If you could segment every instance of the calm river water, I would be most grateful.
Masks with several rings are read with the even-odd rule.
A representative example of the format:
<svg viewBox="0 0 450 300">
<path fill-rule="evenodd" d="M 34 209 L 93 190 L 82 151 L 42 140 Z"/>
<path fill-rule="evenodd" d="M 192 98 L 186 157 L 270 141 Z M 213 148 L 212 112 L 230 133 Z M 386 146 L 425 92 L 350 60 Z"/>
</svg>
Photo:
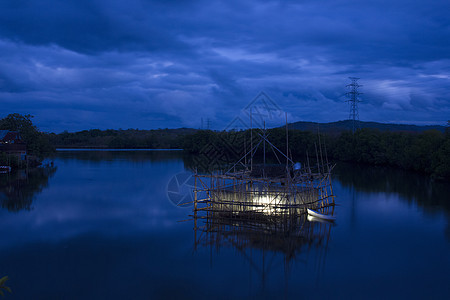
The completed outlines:
<svg viewBox="0 0 450 300">
<path fill-rule="evenodd" d="M 181 179 L 186 170 L 184 153 L 174 151 L 61 151 L 52 160 L 55 165 L 37 171 L 14 174 L 0 174 L 0 277 L 8 275 L 10 279 L 6 283 L 12 290 L 13 294 L 6 293 L 4 299 L 139 299 L 272 298 L 403 299 L 413 298 L 444 299 L 450 297 L 450 185 L 430 182 L 427 177 L 391 169 L 339 164 L 334 169 L 333 185 L 337 203 L 335 224 L 314 224 L 309 227 L 315 232 L 306 239 L 292 239 L 289 232 L 280 237 L 268 234 L 236 236 L 230 232 L 218 233 L 214 236 L 194 231 L 194 221 L 189 221 L 192 207 L 178 208 L 168 199 L 168 189 L 173 191 L 173 178 Z"/>
</svg>

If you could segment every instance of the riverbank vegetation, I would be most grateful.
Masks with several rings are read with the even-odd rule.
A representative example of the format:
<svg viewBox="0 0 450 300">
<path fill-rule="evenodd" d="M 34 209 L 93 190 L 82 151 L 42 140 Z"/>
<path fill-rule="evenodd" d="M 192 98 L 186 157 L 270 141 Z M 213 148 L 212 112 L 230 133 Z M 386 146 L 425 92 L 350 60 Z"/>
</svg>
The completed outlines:
<svg viewBox="0 0 450 300">
<path fill-rule="evenodd" d="M 421 172 L 431 174 L 434 178 L 450 180 L 450 132 L 443 133 L 433 130 L 417 134 L 402 133 L 396 132 L 382 132 L 371 130 L 362 130 L 356 132 L 354 135 L 348 132 L 342 134 L 331 142 L 333 146 L 331 153 L 334 159 L 353 162 L 377 165 L 386 165 L 398 167 L 403 169 Z"/>
<path fill-rule="evenodd" d="M 9 115 L 2 119 L 0 119 L 0 130 L 6 130 L 19 132 L 19 134 L 22 140 L 26 145 L 26 159 L 21 158 L 18 154 L 13 154 L 0 151 L 0 165 L 5 165 L 10 166 L 13 168 L 21 168 L 37 166 L 45 157 L 54 152 L 54 148 L 50 142 L 47 135 L 39 130 L 33 123 L 32 120 L 33 116 L 14 113 Z"/>
<path fill-rule="evenodd" d="M 51 143 L 57 148 L 103 148 L 126 149 L 141 149 L 145 148 L 152 149 L 182 149 L 183 137 L 196 131 L 193 129 L 181 128 L 179 129 L 140 130 L 137 129 L 117 130 L 110 129 L 106 130 L 94 129 L 71 133 L 65 132 L 58 134 L 49 134 L 48 137 Z"/>
<path fill-rule="evenodd" d="M 289 129 L 289 155 L 295 159 L 304 159 L 306 153 L 313 159 L 320 142 L 323 150 L 327 152 L 328 159 L 372 165 L 383 165 L 430 174 L 435 179 L 450 180 L 450 132 L 448 126 L 446 131 L 432 130 L 420 132 L 410 132 L 386 131 L 364 128 L 353 133 L 349 131 L 323 133 L 319 135 L 317 132 L 294 129 Z M 250 150 L 250 145 L 255 146 L 259 140 L 260 130 L 232 131 L 222 131 L 200 130 L 184 128 L 176 129 L 141 130 L 135 129 L 120 130 L 107 129 L 109 130 L 92 129 L 73 133 L 65 132 L 58 134 L 51 133 L 47 134 L 40 132 L 31 121 L 32 116 L 28 115 L 11 114 L 0 120 L 0 129 L 19 131 L 27 145 L 28 152 L 39 157 L 43 157 L 57 148 L 94 148 L 137 149 L 141 148 L 164 149 L 184 149 L 187 153 L 198 154 L 207 154 L 216 157 L 222 156 L 232 160 L 239 159 L 242 155 Z M 284 128 L 267 129 L 267 135 L 273 146 L 285 152 L 286 146 L 286 132 Z M 13 160 L 1 154 L 0 159 L 14 163 L 19 160 Z M 271 146 L 267 144 L 266 152 L 272 152 Z M 253 143 L 249 142 L 253 136 Z"/>
<path fill-rule="evenodd" d="M 435 130 L 431 130 L 418 133 L 381 131 L 374 129 L 362 129 L 355 132 L 346 131 L 336 134 L 320 134 L 320 142 L 326 150 L 329 159 L 373 165 L 383 165 L 430 174 L 437 179 L 450 180 L 450 133 L 448 129 L 445 133 Z M 73 133 L 49 134 L 48 137 L 53 146 L 63 148 L 114 148 L 121 149 L 125 148 L 182 149 L 189 153 L 196 154 L 206 153 L 218 156 L 225 156 L 232 161 L 239 158 L 246 152 L 250 150 L 250 140 L 253 135 L 253 147 L 258 143 L 261 132 L 257 130 L 235 131 L 223 131 L 199 130 L 182 128 L 180 129 L 141 130 L 134 129 L 122 130 L 103 130 L 95 129 Z M 319 135 L 313 132 L 289 129 L 289 143 L 290 155 L 294 158 L 303 158 L 307 152 L 313 160 L 319 144 Z M 279 149 L 285 152 L 286 146 L 286 132 L 284 128 L 267 129 L 268 139 Z M 271 147 L 267 143 L 266 152 L 272 152 Z"/>
<path fill-rule="evenodd" d="M 450 180 L 450 133 L 448 129 L 445 133 L 435 130 L 418 133 L 392 132 L 369 129 L 362 129 L 354 133 L 347 131 L 340 134 L 319 134 L 308 131 L 289 130 L 289 146 L 290 156 L 297 159 L 303 158 L 307 152 L 312 162 L 316 154 L 316 149 L 319 149 L 319 138 L 323 149 L 327 154 L 328 159 L 372 165 L 381 165 L 398 167 L 402 169 L 430 174 L 433 178 L 441 180 Z M 210 152 L 208 145 L 214 145 L 214 149 L 222 149 L 220 155 L 242 155 L 250 149 L 245 146 L 249 144 L 250 138 L 249 130 L 240 132 L 223 132 L 199 131 L 184 138 L 183 148 L 187 151 L 198 154 Z M 268 138 L 274 146 L 285 152 L 286 146 L 286 129 L 279 128 L 267 130 Z M 254 146 L 257 142 L 257 131 L 253 130 Z M 272 152 L 271 146 L 266 144 L 266 152 Z"/>
</svg>

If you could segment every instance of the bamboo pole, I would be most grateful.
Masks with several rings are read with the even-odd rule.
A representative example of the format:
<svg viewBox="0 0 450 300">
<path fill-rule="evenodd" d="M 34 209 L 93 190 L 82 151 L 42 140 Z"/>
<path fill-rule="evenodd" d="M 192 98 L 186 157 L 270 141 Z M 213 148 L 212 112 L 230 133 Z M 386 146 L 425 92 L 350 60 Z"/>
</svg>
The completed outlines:
<svg viewBox="0 0 450 300">
<path fill-rule="evenodd" d="M 253 146 L 252 129 L 252 108 L 250 108 L 250 125 L 251 141 L 251 151 L 252 151 L 250 159 L 252 160 L 250 162 L 251 166 L 251 172 L 253 169 Z"/>
<path fill-rule="evenodd" d="M 289 149 L 288 151 L 289 147 L 288 149 L 289 142 L 288 127 L 287 116 L 287 112 L 285 113 L 286 121 L 286 170 L 288 173 L 288 165 L 289 161 L 288 157 Z"/>
</svg>

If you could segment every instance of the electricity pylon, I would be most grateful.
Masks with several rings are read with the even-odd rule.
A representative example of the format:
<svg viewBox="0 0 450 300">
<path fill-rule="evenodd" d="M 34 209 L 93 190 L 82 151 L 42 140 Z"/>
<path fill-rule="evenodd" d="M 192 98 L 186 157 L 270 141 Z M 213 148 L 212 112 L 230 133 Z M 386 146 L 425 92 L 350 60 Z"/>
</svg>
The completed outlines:
<svg viewBox="0 0 450 300">
<path fill-rule="evenodd" d="M 358 103 L 362 101 L 357 97 L 363 93 L 358 93 L 358 88 L 362 86 L 357 83 L 358 79 L 360 78 L 353 77 L 349 77 L 350 81 L 352 82 L 346 86 L 351 90 L 345 94 L 350 98 L 346 101 L 350 103 L 350 111 L 349 118 L 352 122 L 352 132 L 354 133 L 358 126 L 359 129 L 359 118 Z"/>
</svg>

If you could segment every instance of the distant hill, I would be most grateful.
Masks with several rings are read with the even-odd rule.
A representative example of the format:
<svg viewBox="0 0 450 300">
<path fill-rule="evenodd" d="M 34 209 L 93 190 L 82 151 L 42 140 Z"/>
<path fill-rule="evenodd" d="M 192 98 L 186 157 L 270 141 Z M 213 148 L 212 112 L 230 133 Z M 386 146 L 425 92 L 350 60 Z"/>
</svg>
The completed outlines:
<svg viewBox="0 0 450 300">
<path fill-rule="evenodd" d="M 381 131 L 402 132 L 421 132 L 429 130 L 437 130 L 445 133 L 445 126 L 435 125 L 428 125 L 424 126 L 401 124 L 393 124 L 373 122 L 368 122 L 360 121 L 359 126 L 361 129 L 366 128 L 377 129 Z M 319 127 L 320 132 L 327 133 L 335 133 L 337 134 L 343 131 L 352 130 L 352 121 L 348 120 L 343 120 L 345 121 L 340 121 L 327 123 L 307 122 L 299 122 L 291 123 L 288 125 L 290 129 L 298 129 L 304 131 L 314 131 L 316 132 Z"/>
</svg>

